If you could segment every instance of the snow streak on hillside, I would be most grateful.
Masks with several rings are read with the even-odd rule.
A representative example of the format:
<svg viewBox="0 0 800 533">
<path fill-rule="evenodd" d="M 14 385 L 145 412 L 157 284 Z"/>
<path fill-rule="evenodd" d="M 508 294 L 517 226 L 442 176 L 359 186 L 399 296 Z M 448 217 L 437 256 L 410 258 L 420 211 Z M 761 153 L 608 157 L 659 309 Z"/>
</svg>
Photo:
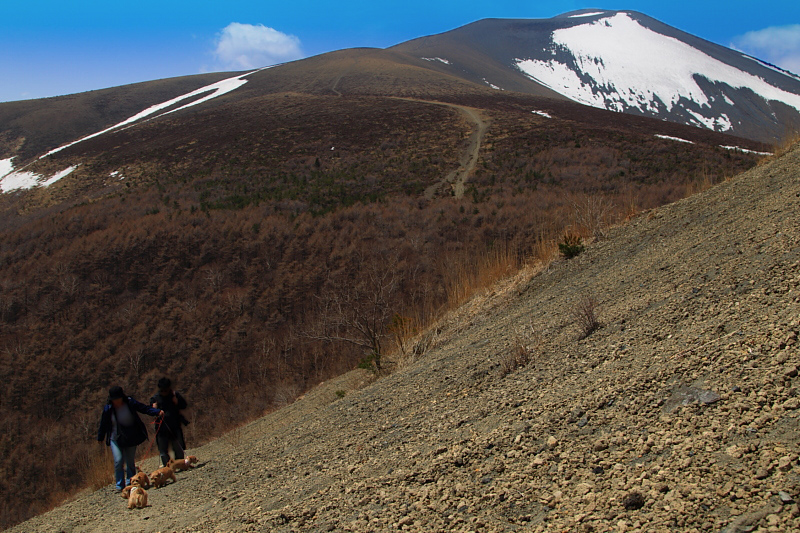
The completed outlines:
<svg viewBox="0 0 800 533">
<path fill-rule="evenodd" d="M 139 121 L 145 119 L 150 120 L 197 105 L 235 90 L 247 83 L 246 77 L 263 69 L 259 69 L 236 77 L 226 79 L 150 107 L 131 117 L 102 131 L 92 134 L 50 151 L 39 158 L 41 159 L 81 142 L 121 128 L 129 127 Z M 210 93 L 205 96 L 177 108 L 158 114 L 158 112 L 169 108 L 185 100 L 205 94 Z"/>
<path fill-rule="evenodd" d="M 77 165 L 71 166 L 66 169 L 59 172 L 48 178 L 33 172 L 21 170 L 15 171 L 12 158 L 0 160 L 0 193 L 6 193 L 23 189 L 29 189 L 40 186 L 47 187 L 73 172 L 77 167 Z"/>
<path fill-rule="evenodd" d="M 638 110 L 646 114 L 678 112 L 685 115 L 689 123 L 722 132 L 733 129 L 734 125 L 726 114 L 718 111 L 718 104 L 730 106 L 733 99 L 723 92 L 723 102 L 717 102 L 702 89 L 698 82 L 702 77 L 714 84 L 726 84 L 731 90 L 748 89 L 768 100 L 776 100 L 800 110 L 800 95 L 788 92 L 769 84 L 765 80 L 720 61 L 677 39 L 656 32 L 643 26 L 628 13 L 617 13 L 590 22 L 556 30 L 552 34 L 552 59 L 515 59 L 516 65 L 527 76 L 580 103 L 614 111 Z"/>
</svg>

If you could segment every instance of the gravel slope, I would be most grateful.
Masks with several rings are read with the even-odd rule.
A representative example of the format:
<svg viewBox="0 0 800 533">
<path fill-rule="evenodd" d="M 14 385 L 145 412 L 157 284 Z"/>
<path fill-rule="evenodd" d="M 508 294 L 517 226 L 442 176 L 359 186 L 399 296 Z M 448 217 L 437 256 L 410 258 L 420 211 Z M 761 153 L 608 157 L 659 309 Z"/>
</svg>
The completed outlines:
<svg viewBox="0 0 800 533">
<path fill-rule="evenodd" d="M 14 532 L 187 531 L 648 531 L 800 531 L 800 510 L 794 500 L 800 497 L 800 405 L 797 338 L 800 327 L 800 149 L 694 197 L 641 215 L 573 260 L 556 262 L 543 274 L 524 273 L 448 317 L 430 337 L 427 353 L 377 382 L 361 370 L 328 382 L 296 403 L 195 451 L 203 467 L 178 475 L 178 483 L 150 492 L 151 508 L 131 512 L 108 488 L 88 495 L 14 528 Z M 585 294 L 600 300 L 602 328 L 581 341 L 570 312 Z M 521 343 L 535 353 L 533 363 L 503 377 L 500 362 Z"/>
</svg>

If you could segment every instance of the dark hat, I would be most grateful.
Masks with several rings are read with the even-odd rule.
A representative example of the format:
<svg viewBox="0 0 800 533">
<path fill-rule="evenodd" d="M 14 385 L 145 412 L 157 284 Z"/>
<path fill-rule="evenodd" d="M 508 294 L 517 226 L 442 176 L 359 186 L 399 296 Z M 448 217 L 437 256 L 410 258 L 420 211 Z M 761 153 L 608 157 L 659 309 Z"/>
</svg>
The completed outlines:
<svg viewBox="0 0 800 533">
<path fill-rule="evenodd" d="M 110 388 L 109 393 L 109 400 L 120 399 L 125 397 L 125 395 L 123 389 L 119 386 L 114 386 Z"/>
</svg>

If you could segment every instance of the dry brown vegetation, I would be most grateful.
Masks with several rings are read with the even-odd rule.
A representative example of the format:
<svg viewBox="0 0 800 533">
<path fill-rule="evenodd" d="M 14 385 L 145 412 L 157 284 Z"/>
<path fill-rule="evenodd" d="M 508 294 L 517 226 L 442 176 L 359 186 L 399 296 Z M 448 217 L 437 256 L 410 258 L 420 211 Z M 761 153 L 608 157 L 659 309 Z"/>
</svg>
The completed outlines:
<svg viewBox="0 0 800 533">
<path fill-rule="evenodd" d="M 310 387 L 396 345 L 402 353 L 418 349 L 407 342 L 442 312 L 459 304 L 533 257 L 547 262 L 557 254 L 556 239 L 567 227 L 587 238 L 603 238 L 603 228 L 636 212 L 683 196 L 687 183 L 702 171 L 718 179 L 754 165 L 755 157 L 721 150 L 712 143 L 691 146 L 657 139 L 634 117 L 622 117 L 614 127 L 603 127 L 593 109 L 580 116 L 566 117 L 569 106 L 549 110 L 565 117 L 549 121 L 530 114 L 530 99 L 483 106 L 492 121 L 476 173 L 461 200 L 445 195 L 426 201 L 420 192 L 454 167 L 469 135 L 457 113 L 445 108 L 388 99 L 272 96 L 247 109 L 213 110 L 145 125 L 89 142 L 49 164 L 84 163 L 75 178 L 49 190 L 4 198 L 3 238 L 0 251 L 0 493 L 12 495 L 0 502 L 0 527 L 12 524 L 47 508 L 77 488 L 63 483 L 77 472 L 81 486 L 97 487 L 105 482 L 109 460 L 92 440 L 108 386 L 117 382 L 138 399 L 148 398 L 160 376 L 169 375 L 192 405 L 187 432 L 190 447 L 291 401 Z M 126 180 L 108 180 L 109 172 L 123 170 Z M 194 131 L 191 143 L 174 128 Z M 24 205 L 25 215 L 10 214 Z"/>
</svg>

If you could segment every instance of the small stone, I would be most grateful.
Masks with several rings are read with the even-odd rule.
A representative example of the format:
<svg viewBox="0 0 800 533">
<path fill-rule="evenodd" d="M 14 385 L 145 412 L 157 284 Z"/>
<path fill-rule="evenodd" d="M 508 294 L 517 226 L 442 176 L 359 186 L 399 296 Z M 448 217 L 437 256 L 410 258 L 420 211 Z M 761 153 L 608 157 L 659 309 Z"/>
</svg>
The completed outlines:
<svg viewBox="0 0 800 533">
<path fill-rule="evenodd" d="M 663 404 L 662 411 L 666 413 L 671 413 L 680 407 L 697 403 L 705 405 L 710 405 L 720 400 L 721 396 L 715 392 L 710 390 L 702 389 L 695 387 L 687 387 L 683 386 L 674 390 L 670 398 Z"/>
<path fill-rule="evenodd" d="M 558 440 L 552 435 L 547 438 L 546 443 L 547 447 L 551 449 L 556 447 L 557 443 L 558 445 Z"/>
<path fill-rule="evenodd" d="M 738 446 L 737 445 L 733 445 L 725 449 L 725 453 L 730 456 L 734 458 L 741 458 L 743 454 L 743 453 L 742 449 Z"/>
<path fill-rule="evenodd" d="M 738 386 L 733 386 L 730 391 L 736 393 L 741 392 L 742 389 Z"/>
<path fill-rule="evenodd" d="M 607 449 L 608 448 L 608 444 L 606 440 L 604 439 L 598 439 L 593 445 L 592 449 L 596 452 L 602 451 Z"/>
<path fill-rule="evenodd" d="M 784 368 L 784 376 L 787 377 L 793 378 L 797 376 L 798 374 L 798 370 L 797 366 L 793 365 L 788 365 L 788 366 Z"/>
<path fill-rule="evenodd" d="M 576 409 L 573 409 L 569 416 L 569 421 L 571 422 L 575 422 L 579 420 L 585 413 L 584 409 L 578 408 L 574 408 Z"/>
<path fill-rule="evenodd" d="M 577 426 L 579 427 L 583 427 L 587 425 L 588 421 L 588 417 L 584 416 L 577 422 Z"/>
<path fill-rule="evenodd" d="M 780 499 L 783 504 L 789 504 L 794 503 L 794 499 L 792 497 L 788 492 L 784 491 L 779 491 L 778 494 L 779 499 Z"/>
<path fill-rule="evenodd" d="M 793 397 L 786 400 L 782 405 L 783 409 L 788 410 L 797 410 L 800 405 L 800 398 Z"/>
<path fill-rule="evenodd" d="M 623 499 L 623 505 L 626 510 L 634 510 L 641 509 L 645 503 L 645 499 L 643 495 L 639 492 L 634 491 L 627 494 Z"/>
<path fill-rule="evenodd" d="M 778 462 L 778 470 L 783 472 L 787 472 L 792 469 L 792 457 L 787 455 L 780 458 Z"/>
<path fill-rule="evenodd" d="M 770 476 L 770 471 L 766 468 L 760 468 L 756 473 L 754 477 L 758 480 L 762 480 Z"/>
<path fill-rule="evenodd" d="M 604 473 L 604 468 L 601 466 L 597 466 L 593 468 L 592 471 L 594 474 L 599 475 Z"/>
<path fill-rule="evenodd" d="M 731 480 L 729 480 L 724 486 L 717 489 L 717 492 L 718 496 L 723 497 L 727 496 L 733 489 L 735 483 Z"/>
</svg>

